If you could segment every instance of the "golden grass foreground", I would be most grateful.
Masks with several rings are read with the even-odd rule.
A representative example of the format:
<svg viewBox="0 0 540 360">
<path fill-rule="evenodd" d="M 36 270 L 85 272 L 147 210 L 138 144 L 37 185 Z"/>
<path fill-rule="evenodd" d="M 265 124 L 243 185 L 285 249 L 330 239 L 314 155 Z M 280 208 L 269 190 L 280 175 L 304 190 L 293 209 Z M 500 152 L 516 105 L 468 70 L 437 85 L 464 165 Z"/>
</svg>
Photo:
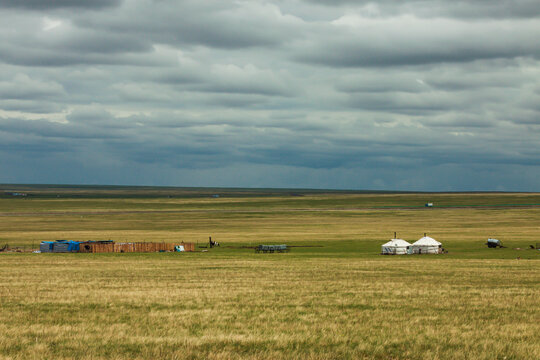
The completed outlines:
<svg viewBox="0 0 540 360">
<path fill-rule="evenodd" d="M 538 238 L 540 211 L 539 207 L 490 209 L 367 209 L 384 203 L 383 196 L 362 200 L 362 196 L 329 194 L 290 198 L 209 199 L 74 199 L 0 200 L 0 241 L 22 246 L 41 240 L 59 238 L 117 238 L 134 240 L 189 241 L 213 235 L 224 246 L 207 252 L 140 254 L 46 254 L 0 253 L 0 359 L 487 359 L 540 359 L 540 259 L 536 250 L 518 250 Z M 405 239 L 415 240 L 425 231 L 444 243 L 450 254 L 438 256 L 379 256 L 380 246 L 397 229 Z M 242 246 L 283 242 L 296 246 L 316 245 L 321 247 L 295 247 L 287 254 L 258 254 Z M 501 237 L 507 249 L 486 249 L 483 243 L 488 235 Z M 411 204 L 415 195 L 401 195 L 387 202 Z M 137 210 L 161 210 L 153 213 L 125 212 L 127 207 Z M 494 202 L 519 199 L 500 198 L 500 193 L 487 200 Z M 457 195 L 448 202 L 465 202 Z M 97 211 L 111 214 L 90 214 Z"/>
</svg>

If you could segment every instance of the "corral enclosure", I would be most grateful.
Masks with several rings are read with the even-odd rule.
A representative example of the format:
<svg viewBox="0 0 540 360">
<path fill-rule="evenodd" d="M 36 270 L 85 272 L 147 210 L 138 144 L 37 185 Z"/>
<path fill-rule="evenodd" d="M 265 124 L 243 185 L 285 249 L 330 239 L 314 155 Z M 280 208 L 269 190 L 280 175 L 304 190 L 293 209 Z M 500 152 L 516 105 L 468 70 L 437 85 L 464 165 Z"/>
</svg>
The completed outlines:
<svg viewBox="0 0 540 360">
<path fill-rule="evenodd" d="M 197 253 L 103 254 L 62 254 L 0 253 L 0 317 L 0 358 L 47 358 L 188 359 L 274 358 L 459 359 L 527 359 L 540 357 L 537 335 L 539 331 L 540 251 L 526 249 L 540 241 L 540 194 L 382 194 L 286 190 L 170 189 L 13 187 L 4 189 L 29 194 L 25 198 L 0 197 L 0 243 L 28 250 L 43 240 L 65 238 L 77 240 L 114 239 L 119 242 L 194 242 Z M 450 253 L 441 255 L 379 256 L 381 246 L 394 234 L 412 243 L 427 233 L 443 243 Z M 292 247 L 290 253 L 258 254 L 250 247 L 260 244 L 286 244 Z M 487 249 L 486 238 L 495 237 L 503 241 L 506 249 Z M 219 248 L 207 249 L 208 235 L 222 244 Z M 426 202 L 434 202 L 434 208 L 425 207 Z"/>
<path fill-rule="evenodd" d="M 184 251 L 195 251 L 195 244 L 191 243 L 148 243 L 144 242 L 128 243 L 116 243 L 112 242 L 110 243 L 83 243 L 80 248 L 79 252 L 84 253 L 138 253 L 161 252 L 174 252 L 177 246 L 182 246 Z"/>
</svg>

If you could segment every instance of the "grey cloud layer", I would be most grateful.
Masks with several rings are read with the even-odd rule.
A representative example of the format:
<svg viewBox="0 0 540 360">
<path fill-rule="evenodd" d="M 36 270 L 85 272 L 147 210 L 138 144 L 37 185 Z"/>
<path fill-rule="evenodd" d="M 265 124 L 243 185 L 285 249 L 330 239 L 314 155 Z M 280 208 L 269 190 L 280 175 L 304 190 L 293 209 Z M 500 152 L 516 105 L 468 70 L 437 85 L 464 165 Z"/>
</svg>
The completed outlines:
<svg viewBox="0 0 540 360">
<path fill-rule="evenodd" d="M 0 1 L 0 83 L 0 152 L 2 159 L 17 159 L 17 164 L 0 160 L 4 175 L 0 182 L 81 182 L 139 183 L 181 185 L 385 188 L 449 190 L 480 189 L 537 190 L 540 159 L 540 42 L 539 8 L 536 2 L 521 1 L 505 14 L 509 1 L 446 2 L 442 1 L 325 2 L 321 1 L 156 1 L 142 0 L 79 2 L 65 0 L 45 7 L 44 3 Z M 137 182 L 129 181 L 129 174 L 138 174 Z M 25 162 L 37 171 L 31 172 L 24 167 Z M 58 177 L 47 174 L 53 166 Z M 39 179 L 41 167 L 48 177 Z M 480 177 L 462 180 L 470 174 Z M 512 180 L 512 173 L 524 177 Z"/>
<path fill-rule="evenodd" d="M 47 1 L 41 0 L 26 0 L 22 1 L 18 0 L 0 0 L 0 7 L 13 8 L 20 8 L 30 10 L 48 10 L 62 8 L 85 8 L 90 9 L 95 8 L 99 9 L 105 7 L 116 6 L 120 4 L 122 0 L 94 0 L 90 1 L 72 0 L 51 0 Z"/>
<path fill-rule="evenodd" d="M 487 59 L 529 57 L 540 58 L 540 44 L 537 40 L 538 28 L 538 20 L 504 21 L 492 21 L 485 23 L 473 23 L 462 21 L 434 19 L 418 19 L 407 16 L 397 18 L 368 20 L 355 16 L 341 19 L 337 23 L 338 30 L 333 34 L 317 40 L 307 46 L 301 54 L 296 55 L 299 60 L 312 63 L 338 67 L 361 67 L 372 66 L 377 67 L 407 65 L 417 65 L 473 61 Z"/>
<path fill-rule="evenodd" d="M 518 17 L 533 18 L 540 15 L 540 10 L 536 0 L 497 0 L 493 1 L 489 0 L 457 0 L 453 1 L 437 0 L 379 0 L 375 1 L 371 0 L 304 0 L 305 2 L 315 4 L 331 7 L 355 7 L 362 6 L 367 7 L 371 13 L 386 15 L 405 13 L 411 13 L 425 17 L 440 16 L 466 18 L 470 19 L 479 18 L 505 18 Z M 379 5 L 374 7 L 373 4 Z"/>
</svg>

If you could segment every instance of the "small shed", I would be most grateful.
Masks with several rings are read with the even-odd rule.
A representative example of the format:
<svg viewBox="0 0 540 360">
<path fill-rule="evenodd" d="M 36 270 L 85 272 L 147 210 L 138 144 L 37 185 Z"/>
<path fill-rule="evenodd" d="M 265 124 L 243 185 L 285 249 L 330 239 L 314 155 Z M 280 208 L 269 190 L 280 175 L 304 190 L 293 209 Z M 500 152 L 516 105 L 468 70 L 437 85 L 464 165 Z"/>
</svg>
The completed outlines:
<svg viewBox="0 0 540 360">
<path fill-rule="evenodd" d="M 411 245 L 411 252 L 414 254 L 437 254 L 442 253 L 442 244 L 436 240 L 428 236 L 424 235 L 424 236 Z"/>
<path fill-rule="evenodd" d="M 409 248 L 411 245 L 410 243 L 402 239 L 391 239 L 390 241 L 386 243 L 381 246 L 382 250 L 381 254 L 386 255 L 403 255 L 408 253 Z"/>
</svg>

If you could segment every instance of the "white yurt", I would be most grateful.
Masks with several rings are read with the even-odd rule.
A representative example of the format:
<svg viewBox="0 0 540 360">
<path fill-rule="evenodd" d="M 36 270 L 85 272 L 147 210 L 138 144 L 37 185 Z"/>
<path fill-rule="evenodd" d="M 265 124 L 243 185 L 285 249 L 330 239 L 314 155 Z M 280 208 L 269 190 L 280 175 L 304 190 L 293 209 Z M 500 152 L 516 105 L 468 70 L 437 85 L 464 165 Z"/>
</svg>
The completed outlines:
<svg viewBox="0 0 540 360">
<path fill-rule="evenodd" d="M 442 253 L 442 244 L 434 239 L 424 234 L 424 237 L 423 237 L 412 244 L 410 248 L 411 249 L 411 253 L 416 254 L 435 254 Z"/>
<path fill-rule="evenodd" d="M 408 250 L 411 244 L 408 242 L 402 239 L 391 239 L 390 241 L 382 245 L 382 254 L 385 255 L 403 255 L 408 253 Z"/>
</svg>

